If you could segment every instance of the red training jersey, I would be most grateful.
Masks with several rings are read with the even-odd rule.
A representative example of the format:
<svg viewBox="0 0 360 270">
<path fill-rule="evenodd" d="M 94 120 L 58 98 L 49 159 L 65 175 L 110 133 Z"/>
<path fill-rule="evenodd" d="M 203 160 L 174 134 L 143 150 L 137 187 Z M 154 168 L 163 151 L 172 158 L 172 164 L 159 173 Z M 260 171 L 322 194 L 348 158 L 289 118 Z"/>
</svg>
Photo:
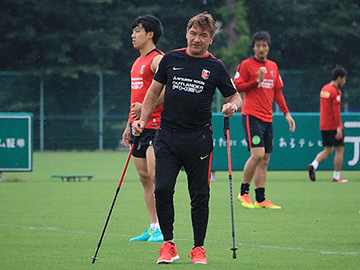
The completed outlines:
<svg viewBox="0 0 360 270">
<path fill-rule="evenodd" d="M 154 49 L 144 57 L 140 56 L 136 59 L 132 66 L 131 71 L 131 104 L 137 102 L 142 103 L 154 77 L 154 73 L 151 69 L 151 64 L 154 58 L 158 55 L 164 55 L 164 53 L 158 50 Z M 156 106 L 145 127 L 145 128 L 150 129 L 158 129 L 160 126 L 160 117 L 163 105 L 161 104 Z M 129 118 L 131 124 L 135 120 L 131 113 L 131 109 L 130 108 Z"/>
<path fill-rule="evenodd" d="M 289 112 L 281 88 L 283 87 L 283 83 L 277 67 L 276 63 L 270 60 L 263 62 L 259 61 L 254 58 L 250 58 L 243 61 L 238 65 L 234 80 L 234 83 L 238 92 L 244 92 L 244 100 L 242 110 L 242 114 L 255 116 L 265 122 L 272 122 L 273 112 L 273 101 L 275 99 L 281 110 L 285 114 Z M 265 67 L 268 72 L 264 75 L 264 79 L 261 83 L 257 83 L 258 73 L 260 67 Z"/>
<path fill-rule="evenodd" d="M 324 131 L 327 130 L 336 130 L 340 126 L 343 130 L 343 125 L 341 119 L 341 111 L 340 107 L 342 94 L 341 90 L 336 87 L 330 83 L 327 83 L 322 89 L 320 93 L 320 130 Z"/>
</svg>

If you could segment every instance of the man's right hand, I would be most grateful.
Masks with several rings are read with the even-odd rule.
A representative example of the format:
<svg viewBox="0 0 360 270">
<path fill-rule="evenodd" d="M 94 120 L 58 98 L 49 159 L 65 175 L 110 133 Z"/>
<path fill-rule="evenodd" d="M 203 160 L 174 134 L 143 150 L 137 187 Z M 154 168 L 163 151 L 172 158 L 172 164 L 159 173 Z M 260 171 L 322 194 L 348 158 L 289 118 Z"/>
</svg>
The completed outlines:
<svg viewBox="0 0 360 270">
<path fill-rule="evenodd" d="M 343 137 L 342 130 L 341 126 L 340 128 L 339 126 L 337 129 L 337 132 L 335 136 L 336 139 L 339 140 Z"/>
<path fill-rule="evenodd" d="M 266 67 L 260 67 L 259 72 L 258 70 L 258 75 L 257 82 L 260 83 L 264 80 L 264 76 L 267 72 L 267 71 Z"/>
<path fill-rule="evenodd" d="M 123 143 L 125 147 L 130 147 L 130 132 L 131 132 L 129 127 L 128 126 L 127 124 L 126 128 L 123 133 L 122 138 Z"/>
<path fill-rule="evenodd" d="M 132 127 L 132 134 L 135 136 L 140 136 L 140 135 L 143 131 L 145 127 L 146 123 L 143 121 L 141 120 L 137 120 L 133 122 Z"/>
</svg>

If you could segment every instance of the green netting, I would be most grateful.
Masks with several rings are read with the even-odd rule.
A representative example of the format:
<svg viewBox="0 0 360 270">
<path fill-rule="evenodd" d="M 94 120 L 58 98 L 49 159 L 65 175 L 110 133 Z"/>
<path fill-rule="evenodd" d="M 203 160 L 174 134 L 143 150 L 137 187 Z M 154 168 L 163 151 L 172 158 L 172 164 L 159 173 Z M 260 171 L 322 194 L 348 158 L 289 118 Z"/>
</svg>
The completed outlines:
<svg viewBox="0 0 360 270">
<path fill-rule="evenodd" d="M 129 80 L 129 74 L 103 75 L 103 84 L 101 85 L 100 75 L 83 75 L 76 79 L 59 76 L 46 76 L 42 78 L 18 72 L 0 72 L 0 112 L 29 112 L 34 114 L 34 149 L 38 150 L 40 146 L 40 97 L 41 81 L 43 82 L 44 98 L 44 117 L 43 141 L 45 150 L 72 149 L 82 150 L 91 149 L 100 149 L 99 139 L 103 138 L 102 144 L 104 149 L 115 149 L 121 146 L 121 137 L 126 124 L 128 114 L 130 97 Z M 322 86 L 330 80 L 330 75 L 321 72 L 294 70 L 280 70 L 285 86 L 283 90 L 290 112 L 319 112 L 319 93 Z M 352 72 L 349 76 L 347 84 L 343 90 L 344 96 L 342 104 L 342 110 L 352 112 L 360 111 L 360 92 L 358 88 L 360 81 L 360 72 Z M 99 118 L 99 89 L 103 89 L 103 134 L 98 133 L 100 125 Z M 219 112 L 223 100 L 217 92 L 214 99 L 213 112 Z"/>
</svg>

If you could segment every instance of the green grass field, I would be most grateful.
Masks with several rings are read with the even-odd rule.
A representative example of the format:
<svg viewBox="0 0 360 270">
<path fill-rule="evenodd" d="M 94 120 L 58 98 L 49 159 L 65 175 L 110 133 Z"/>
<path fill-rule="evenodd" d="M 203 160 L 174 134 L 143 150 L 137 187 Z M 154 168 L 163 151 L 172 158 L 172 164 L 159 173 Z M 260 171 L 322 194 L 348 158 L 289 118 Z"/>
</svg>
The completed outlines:
<svg viewBox="0 0 360 270">
<path fill-rule="evenodd" d="M 156 251 L 161 247 L 161 243 L 129 242 L 129 238 L 137 235 L 147 228 L 148 222 L 141 186 L 131 160 L 98 255 L 99 260 L 93 265 L 91 258 L 95 251 L 127 157 L 127 152 L 34 152 L 34 170 L 30 173 L 4 173 L 3 180 L 0 184 L 0 269 L 7 269 L 138 269 L 193 269 L 198 267 L 212 269 L 360 269 L 360 175 L 359 171 L 345 171 L 342 175 L 350 180 L 347 184 L 331 183 L 332 171 L 317 172 L 317 182 L 310 182 L 305 171 L 268 172 L 267 198 L 282 206 L 283 210 L 245 209 L 234 199 L 235 229 L 236 233 L 237 259 L 232 259 L 232 244 L 228 172 L 216 172 L 216 182 L 211 182 L 210 216 L 205 247 L 207 251 L 208 266 L 192 265 L 187 255 L 193 244 L 189 200 L 185 175 L 182 171 L 177 182 L 175 197 L 175 238 L 180 258 L 171 265 L 155 265 L 158 255 Z M 51 178 L 51 174 L 73 174 L 94 174 L 93 181 L 63 182 L 59 179 Z M 242 172 L 233 172 L 233 186 L 235 199 L 239 190 Z M 253 184 L 250 193 L 254 200 Z"/>
</svg>

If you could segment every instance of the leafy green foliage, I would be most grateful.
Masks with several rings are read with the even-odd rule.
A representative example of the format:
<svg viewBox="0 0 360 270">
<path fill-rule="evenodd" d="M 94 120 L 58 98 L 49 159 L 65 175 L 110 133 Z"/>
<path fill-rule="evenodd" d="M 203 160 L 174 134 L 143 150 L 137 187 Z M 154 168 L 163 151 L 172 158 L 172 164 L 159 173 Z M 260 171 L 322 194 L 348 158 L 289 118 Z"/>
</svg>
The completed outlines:
<svg viewBox="0 0 360 270">
<path fill-rule="evenodd" d="M 315 69 L 327 70 L 333 67 L 337 64 L 342 64 L 350 71 L 356 68 L 360 68 L 360 60 L 357 47 L 360 41 L 360 5 L 358 1 L 352 0 L 347 1 L 327 0 L 308 1 L 306 0 L 295 1 L 285 0 L 270 0 L 266 1 L 256 0 L 246 0 L 246 5 L 248 8 L 248 21 L 252 32 L 259 30 L 268 30 L 272 37 L 271 58 L 278 62 L 279 66 L 286 69 Z"/>
<path fill-rule="evenodd" d="M 111 131 L 112 145 L 117 145 L 129 108 L 129 97 L 130 93 L 129 74 L 130 68 L 138 53 L 131 45 L 131 23 L 136 16 L 147 14 L 152 14 L 160 18 L 164 27 L 164 34 L 157 47 L 165 52 L 186 46 L 185 30 L 188 19 L 201 12 L 208 11 L 221 26 L 210 49 L 212 53 L 223 61 L 233 76 L 236 65 L 242 60 L 253 55 L 251 44 L 251 35 L 258 30 L 268 30 L 273 38 L 269 58 L 277 62 L 280 69 L 288 72 L 282 72 L 285 85 L 284 92 L 291 111 L 318 111 L 318 92 L 323 84 L 328 83 L 330 71 L 335 64 L 343 64 L 349 72 L 349 78 L 344 93 L 344 105 L 351 111 L 359 111 L 360 98 L 358 93 L 360 61 L 358 50 L 360 42 L 360 5 L 358 0 L 219 0 L 170 1 L 166 0 L 66 0 L 62 1 L 40 0 L 0 0 L 0 70 L 24 72 L 23 76 L 11 76 L 6 72 L 0 77 L 0 106 L 4 112 L 29 111 L 37 118 L 40 110 L 39 93 L 40 76 L 44 82 L 45 94 L 46 136 L 49 141 L 65 140 L 62 132 L 73 133 L 75 137 L 81 129 L 93 139 L 97 136 L 97 130 L 99 71 L 104 75 L 104 113 L 110 123 L 105 125 L 106 132 Z M 93 119 L 79 123 L 76 116 L 88 116 Z M 64 117 L 56 127 L 49 121 L 56 120 L 58 116 Z M 303 98 L 309 100 L 305 104 L 297 101 Z"/>
<path fill-rule="evenodd" d="M 215 41 L 216 47 L 220 49 L 218 49 L 220 57 L 224 63 L 228 66 L 230 70 L 234 73 L 236 66 L 240 61 L 247 57 L 249 52 L 251 43 L 249 33 L 249 27 L 246 20 L 246 14 L 243 0 L 233 0 L 231 1 L 227 1 L 227 5 L 223 5 L 217 9 L 217 13 L 221 16 L 222 20 L 223 30 L 219 33 L 219 37 Z"/>
<path fill-rule="evenodd" d="M 17 1 L 3 0 L 4 7 L 0 12 L 2 28 L 8 30 L 1 35 L 1 69 L 7 69 L 26 71 L 37 74 L 59 74 L 76 78 L 79 73 L 95 73 L 99 71 L 112 71 L 117 70 L 119 57 L 125 58 L 124 46 L 125 34 L 129 33 L 129 25 L 132 15 L 127 13 L 121 6 L 109 1 L 36 1 L 29 0 Z"/>
<path fill-rule="evenodd" d="M 60 74 L 66 77 L 78 78 L 80 73 L 90 73 L 95 74 L 100 71 L 111 73 L 118 71 L 127 72 L 137 55 L 136 51 L 131 48 L 131 22 L 136 16 L 146 14 L 154 14 L 162 20 L 165 30 L 164 36 L 159 43 L 159 48 L 165 51 L 186 46 L 185 34 L 186 24 L 190 17 L 200 12 L 206 11 L 213 12 L 225 1 L 196 1 L 192 2 L 178 1 L 156 1 L 152 2 L 124 0 L 120 1 L 112 0 L 43 1 L 27 0 L 2 0 L 0 14 L 0 27 L 7 30 L 0 33 L 0 69 L 26 71 L 33 74 L 44 75 Z M 244 13 L 239 13 L 235 16 L 244 19 Z M 223 41 L 220 46 L 227 46 Z"/>
</svg>

